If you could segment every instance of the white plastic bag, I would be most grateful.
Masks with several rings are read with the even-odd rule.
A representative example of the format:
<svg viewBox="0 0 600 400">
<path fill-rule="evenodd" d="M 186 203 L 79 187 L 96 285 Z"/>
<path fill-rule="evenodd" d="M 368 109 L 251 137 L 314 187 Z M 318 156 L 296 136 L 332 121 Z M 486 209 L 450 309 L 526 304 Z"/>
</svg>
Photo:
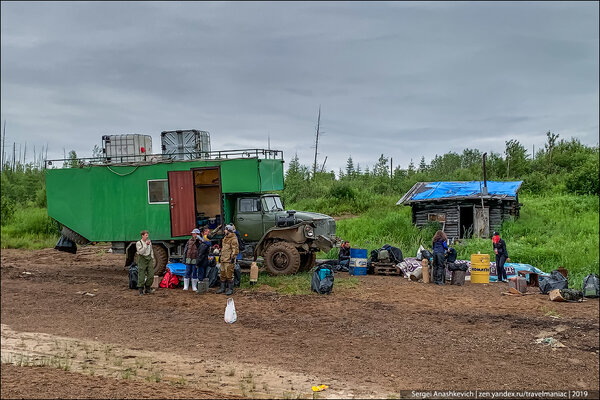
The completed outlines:
<svg viewBox="0 0 600 400">
<path fill-rule="evenodd" d="M 224 316 L 224 321 L 227 323 L 232 323 L 236 322 L 237 318 L 237 314 L 236 312 L 234 303 L 233 298 L 228 298 Z"/>
<path fill-rule="evenodd" d="M 421 244 L 417 252 L 416 259 L 419 261 L 421 261 L 423 257 L 421 253 L 422 250 L 426 250 L 425 249 Z"/>
</svg>

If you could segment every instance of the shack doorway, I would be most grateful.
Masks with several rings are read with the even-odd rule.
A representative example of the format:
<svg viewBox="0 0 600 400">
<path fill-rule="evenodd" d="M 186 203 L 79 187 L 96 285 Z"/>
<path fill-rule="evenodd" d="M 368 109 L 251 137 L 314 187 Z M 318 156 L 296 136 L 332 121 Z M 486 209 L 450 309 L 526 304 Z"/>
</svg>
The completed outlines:
<svg viewBox="0 0 600 400">
<path fill-rule="evenodd" d="M 204 168 L 198 168 L 193 170 L 194 182 L 195 206 L 195 223 L 198 228 L 206 226 L 212 229 L 224 224 L 221 180 L 220 167 L 206 167 Z"/>
<path fill-rule="evenodd" d="M 459 221 L 460 227 L 459 238 L 469 238 L 473 236 L 474 212 L 474 206 L 460 206 L 460 212 Z"/>
</svg>

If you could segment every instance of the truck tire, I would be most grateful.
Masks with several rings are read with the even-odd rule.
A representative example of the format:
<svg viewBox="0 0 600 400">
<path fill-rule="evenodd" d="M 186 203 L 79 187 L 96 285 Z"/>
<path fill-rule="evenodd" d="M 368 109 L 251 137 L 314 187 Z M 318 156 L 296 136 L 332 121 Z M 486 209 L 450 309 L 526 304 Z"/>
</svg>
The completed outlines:
<svg viewBox="0 0 600 400">
<path fill-rule="evenodd" d="M 70 229 L 65 226 L 64 225 L 61 231 L 61 234 L 71 241 L 77 244 L 81 245 L 85 245 L 90 243 L 91 242 L 79 234 Z"/>
<path fill-rule="evenodd" d="M 276 242 L 270 245 L 269 245 L 264 254 L 264 263 L 267 270 L 271 275 L 290 275 L 298 272 L 300 265 L 300 255 L 297 249 L 292 244 L 285 242 Z"/>
<path fill-rule="evenodd" d="M 163 276 L 165 273 L 168 259 L 168 255 L 166 250 L 162 245 L 153 244 L 152 247 L 154 255 L 154 275 Z"/>
<path fill-rule="evenodd" d="M 299 270 L 300 271 L 302 272 L 309 271 L 315 266 L 316 257 L 316 253 L 311 252 L 311 253 L 301 255 L 301 260 Z"/>
</svg>

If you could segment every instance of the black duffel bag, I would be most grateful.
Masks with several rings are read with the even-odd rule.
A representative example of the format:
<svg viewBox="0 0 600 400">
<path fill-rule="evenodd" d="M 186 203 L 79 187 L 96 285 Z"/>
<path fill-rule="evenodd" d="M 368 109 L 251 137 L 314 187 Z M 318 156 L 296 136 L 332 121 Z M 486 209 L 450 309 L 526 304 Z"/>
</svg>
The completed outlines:
<svg viewBox="0 0 600 400">
<path fill-rule="evenodd" d="M 564 289 L 568 288 L 568 282 L 566 278 L 557 270 L 553 270 L 550 276 L 542 279 L 539 284 L 540 293 L 544 294 L 548 294 L 551 290 L 558 289 Z"/>
</svg>

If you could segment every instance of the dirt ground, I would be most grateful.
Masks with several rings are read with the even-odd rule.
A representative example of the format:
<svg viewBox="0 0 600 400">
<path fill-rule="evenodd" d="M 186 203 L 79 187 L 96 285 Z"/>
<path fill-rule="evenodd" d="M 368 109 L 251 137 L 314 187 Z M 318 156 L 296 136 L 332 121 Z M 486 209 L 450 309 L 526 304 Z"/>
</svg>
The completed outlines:
<svg viewBox="0 0 600 400">
<path fill-rule="evenodd" d="M 512 296 L 501 295 L 507 290 L 506 284 L 425 285 L 394 276 L 363 276 L 357 288 L 337 289 L 330 295 L 282 296 L 268 290 L 237 290 L 233 296 L 239 320 L 232 325 L 223 322 L 226 296 L 213 294 L 199 295 L 177 289 L 160 289 L 153 295 L 139 296 L 127 287 L 128 276 L 122 255 L 109 254 L 106 247 L 81 247 L 76 255 L 49 250 L 1 250 L 2 398 L 229 398 L 234 397 L 277 398 L 397 398 L 400 390 L 599 390 L 599 301 L 593 298 L 581 303 L 556 303 L 542 295 Z M 327 389 L 313 396 L 312 385 L 328 385 Z M 535 341 L 551 337 L 557 340 L 553 345 Z"/>
</svg>

